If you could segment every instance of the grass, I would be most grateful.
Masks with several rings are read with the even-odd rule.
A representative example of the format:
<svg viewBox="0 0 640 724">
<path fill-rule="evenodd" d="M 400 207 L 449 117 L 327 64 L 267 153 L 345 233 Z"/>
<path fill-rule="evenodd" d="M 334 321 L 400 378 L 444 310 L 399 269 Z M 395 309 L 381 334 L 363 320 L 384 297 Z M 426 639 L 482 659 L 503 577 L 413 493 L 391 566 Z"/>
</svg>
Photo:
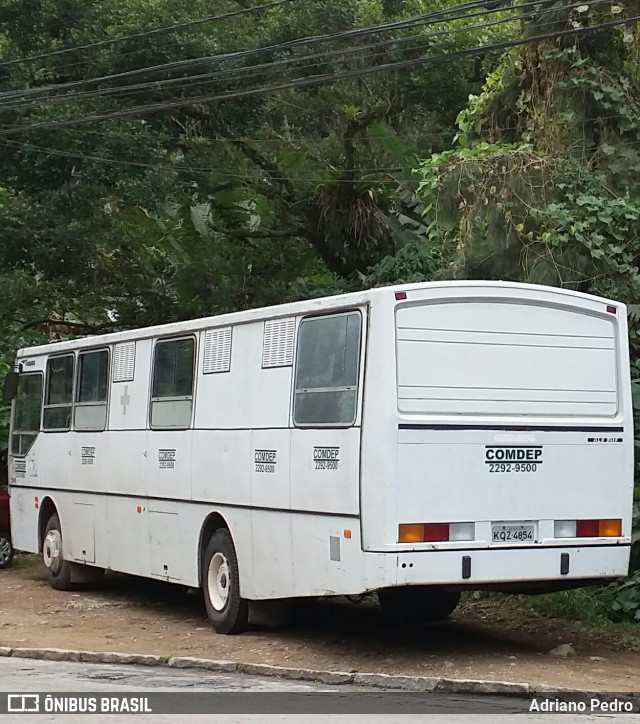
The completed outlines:
<svg viewBox="0 0 640 724">
<path fill-rule="evenodd" d="M 529 607 L 542 614 L 564 619 L 583 622 L 591 626 L 600 627 L 607 627 L 617 622 L 612 607 L 616 596 L 615 591 L 611 586 L 597 588 L 581 588 L 547 594 L 528 598 L 527 600 Z"/>
<path fill-rule="evenodd" d="M 39 554 L 31 553 L 17 553 L 14 557 L 12 564 L 12 567 L 31 567 L 41 559 L 41 557 Z"/>
</svg>

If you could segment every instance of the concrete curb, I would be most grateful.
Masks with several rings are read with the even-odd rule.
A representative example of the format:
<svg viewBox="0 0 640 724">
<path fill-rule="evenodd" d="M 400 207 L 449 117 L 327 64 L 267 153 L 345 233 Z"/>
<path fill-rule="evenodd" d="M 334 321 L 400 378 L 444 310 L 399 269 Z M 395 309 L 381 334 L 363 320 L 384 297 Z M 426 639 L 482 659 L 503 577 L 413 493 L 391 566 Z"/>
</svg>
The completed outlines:
<svg viewBox="0 0 640 724">
<path fill-rule="evenodd" d="M 110 664 L 156 666 L 180 669 L 198 669 L 216 672 L 278 677 L 283 679 L 315 682 L 330 685 L 342 685 L 349 684 L 364 687 L 406 691 L 509 696 L 520 697 L 541 696 L 547 698 L 579 695 L 605 699 L 612 694 L 588 690 L 575 690 L 543 684 L 535 686 L 518 682 L 460 679 L 451 679 L 440 677 L 415 676 L 317 670 L 207 659 L 194 657 L 165 657 L 153 655 L 131 654 L 112 652 L 82 651 L 53 648 L 22 648 L 0 647 L 0 657 L 29 658 L 50 661 L 84 662 L 94 664 Z M 629 692 L 621 696 L 640 698 L 639 692 Z"/>
</svg>

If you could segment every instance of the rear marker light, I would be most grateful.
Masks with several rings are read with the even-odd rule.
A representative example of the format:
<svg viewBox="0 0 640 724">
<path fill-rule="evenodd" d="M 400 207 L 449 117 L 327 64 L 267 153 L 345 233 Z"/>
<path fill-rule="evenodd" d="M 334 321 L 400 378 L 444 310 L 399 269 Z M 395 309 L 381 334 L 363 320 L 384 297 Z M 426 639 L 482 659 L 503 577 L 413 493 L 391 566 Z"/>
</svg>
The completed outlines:
<svg viewBox="0 0 640 724">
<path fill-rule="evenodd" d="M 622 537 L 622 521 L 619 519 L 607 519 L 599 521 L 599 537 Z"/>
<path fill-rule="evenodd" d="M 617 312 L 617 308 L 615 306 L 609 305 L 606 308 L 607 312 L 614 314 L 618 313 Z"/>
<path fill-rule="evenodd" d="M 407 543 L 424 542 L 424 524 L 400 524 L 399 527 L 398 541 L 401 543 Z"/>
<path fill-rule="evenodd" d="M 406 300 L 407 298 L 407 293 L 405 292 L 395 292 L 395 299 L 399 301 Z"/>
</svg>

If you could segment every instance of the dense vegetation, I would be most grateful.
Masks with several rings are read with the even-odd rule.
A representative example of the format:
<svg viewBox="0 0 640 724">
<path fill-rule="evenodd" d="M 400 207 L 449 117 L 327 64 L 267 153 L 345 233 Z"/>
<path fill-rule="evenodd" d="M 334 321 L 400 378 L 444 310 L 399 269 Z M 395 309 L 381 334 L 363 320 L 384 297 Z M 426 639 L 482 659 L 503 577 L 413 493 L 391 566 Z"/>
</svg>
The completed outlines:
<svg viewBox="0 0 640 724">
<path fill-rule="evenodd" d="M 613 297 L 630 304 L 634 375 L 640 376 L 640 271 L 640 42 L 637 25 L 640 2 L 476 2 L 438 16 L 451 0 L 295 0 L 241 15 L 255 3 L 242 0 L 219 0 L 214 12 L 233 16 L 154 35 L 143 31 L 207 17 L 212 3 L 169 0 L 0 0 L 0 283 L 4 291 L 0 315 L 0 356 L 6 370 L 16 347 L 55 335 L 85 334 L 203 315 L 391 282 L 446 278 L 511 279 L 558 285 Z M 640 609 L 640 578 L 601 594 L 611 617 L 633 617 Z M 206 100 L 211 96 L 324 74 L 332 81 L 222 100 Z M 353 35 L 321 43 L 291 43 L 298 38 L 343 32 L 419 17 L 423 19 L 382 33 Z M 165 102 L 175 106 L 78 125 L 53 123 Z M 217 56 L 202 63 L 98 81 L 93 79 L 205 56 Z M 407 61 L 406 67 L 390 72 L 356 75 L 370 67 Z M 564 34 L 603 23 L 606 27 L 589 33 Z M 227 54 L 257 48 L 263 51 L 235 58 Z M 413 61 L 448 54 L 440 63 Z M 635 550 L 632 569 L 640 568 L 640 551 Z M 526 41 L 514 47 L 499 46 L 509 40 Z"/>
</svg>

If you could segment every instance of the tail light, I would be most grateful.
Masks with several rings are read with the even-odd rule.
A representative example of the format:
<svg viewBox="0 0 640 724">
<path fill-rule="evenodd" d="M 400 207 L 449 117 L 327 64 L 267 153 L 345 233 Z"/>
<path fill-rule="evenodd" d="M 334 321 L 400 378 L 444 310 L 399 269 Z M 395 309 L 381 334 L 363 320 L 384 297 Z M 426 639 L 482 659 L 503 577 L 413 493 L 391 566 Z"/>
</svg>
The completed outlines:
<svg viewBox="0 0 640 724">
<path fill-rule="evenodd" d="M 406 543 L 438 542 L 459 541 L 470 541 L 475 539 L 475 523 L 414 523 L 410 524 L 400 524 L 398 530 L 398 543 Z"/>
<path fill-rule="evenodd" d="M 555 521 L 554 526 L 554 536 L 557 538 L 575 538 L 622 537 L 622 519 L 588 519 L 586 520 L 569 520 Z"/>
</svg>

